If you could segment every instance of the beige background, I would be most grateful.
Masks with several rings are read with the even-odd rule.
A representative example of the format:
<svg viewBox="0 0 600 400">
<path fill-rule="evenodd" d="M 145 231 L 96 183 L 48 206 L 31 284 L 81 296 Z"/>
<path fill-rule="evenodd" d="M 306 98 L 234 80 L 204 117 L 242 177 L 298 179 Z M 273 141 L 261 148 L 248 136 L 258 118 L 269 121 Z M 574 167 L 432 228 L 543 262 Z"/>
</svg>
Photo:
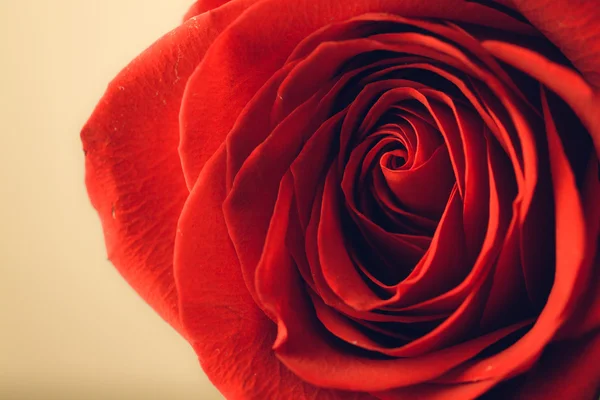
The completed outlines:
<svg viewBox="0 0 600 400">
<path fill-rule="evenodd" d="M 138 298 L 106 260 L 99 220 L 88 202 L 83 183 L 83 155 L 80 149 L 79 131 L 111 78 L 131 59 L 164 33 L 175 27 L 192 0 L 0 0 L 0 379 L 0 399 L 191 399 L 208 400 L 221 398 L 204 375 L 191 348 Z"/>
</svg>

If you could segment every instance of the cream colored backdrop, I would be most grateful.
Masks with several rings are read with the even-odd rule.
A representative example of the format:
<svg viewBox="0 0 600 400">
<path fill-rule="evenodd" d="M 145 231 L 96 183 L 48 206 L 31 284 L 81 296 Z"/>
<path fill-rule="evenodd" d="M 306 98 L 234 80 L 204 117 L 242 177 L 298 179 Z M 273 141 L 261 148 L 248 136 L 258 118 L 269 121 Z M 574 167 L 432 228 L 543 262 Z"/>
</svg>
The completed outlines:
<svg viewBox="0 0 600 400">
<path fill-rule="evenodd" d="M 19 399 L 125 399 L 189 399 L 208 400 L 221 398 L 204 375 L 191 348 L 138 298 L 106 260 L 99 220 L 88 202 L 83 183 L 83 156 L 78 135 L 81 128 L 111 78 L 135 56 L 163 34 L 176 26 L 192 0 L 0 0 L 0 399 L 14 400 Z"/>
</svg>

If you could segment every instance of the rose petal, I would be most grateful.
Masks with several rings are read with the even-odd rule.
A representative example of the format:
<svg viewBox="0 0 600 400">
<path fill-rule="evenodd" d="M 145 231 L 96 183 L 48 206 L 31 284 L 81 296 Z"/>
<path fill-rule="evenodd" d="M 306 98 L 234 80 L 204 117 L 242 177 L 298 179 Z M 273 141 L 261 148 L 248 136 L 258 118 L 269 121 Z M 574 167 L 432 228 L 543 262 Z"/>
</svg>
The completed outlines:
<svg viewBox="0 0 600 400">
<path fill-rule="evenodd" d="M 557 342 L 552 344 L 547 348 L 536 366 L 525 377 L 523 383 L 516 388 L 516 393 L 507 392 L 504 396 L 511 394 L 517 399 L 542 400 L 551 398 L 593 400 L 597 399 L 600 386 L 600 375 L 597 370 L 597 362 L 600 357 L 600 335 L 597 331 L 577 340 Z"/>
<path fill-rule="evenodd" d="M 469 265 L 465 260 L 464 237 L 457 227 L 461 227 L 462 217 L 462 203 L 455 188 L 450 196 L 447 208 L 441 218 L 436 232 L 433 237 L 430 247 L 423 258 L 408 277 L 396 286 L 396 295 L 392 304 L 394 308 L 410 306 L 437 296 L 450 289 L 461 281 L 468 272 Z M 445 279 L 440 279 L 441 275 Z"/>
<path fill-rule="evenodd" d="M 579 117 L 593 139 L 597 155 L 600 155 L 600 115 L 598 111 L 600 103 L 600 95 L 594 91 L 587 82 L 578 75 L 576 71 L 553 62 L 535 52 L 512 44 L 495 41 L 486 41 L 481 44 L 496 57 L 534 77 L 562 97 Z M 595 35 L 599 42 L 594 57 L 600 58 L 600 33 Z M 594 80 L 596 84 L 600 84 L 600 73 Z M 583 47 L 580 50 L 591 51 L 594 55 L 594 50 Z M 582 5 L 577 11 L 581 11 L 588 7 Z M 583 42 L 572 42 L 579 46 Z M 596 66 L 596 75 L 599 68 Z M 553 18 L 552 23 L 557 23 Z M 587 65 L 587 60 L 582 62 Z M 563 43 L 567 43 L 563 38 Z"/>
<path fill-rule="evenodd" d="M 290 167 L 294 180 L 295 193 L 300 221 L 304 230 L 306 230 L 315 199 L 318 198 L 317 193 L 317 187 L 325 181 L 325 174 L 329 169 L 331 161 L 328 161 L 334 141 L 341 126 L 345 115 L 345 111 L 341 111 L 326 121 L 311 137 L 306 143 L 301 151 L 293 162 Z"/>
<path fill-rule="evenodd" d="M 382 169 L 386 182 L 398 201 L 414 211 L 426 215 L 441 215 L 445 207 L 448 196 L 454 184 L 451 164 L 448 155 L 448 150 L 444 147 L 440 147 L 433 154 L 430 159 L 420 166 L 414 169 L 408 170 L 394 170 L 384 167 Z"/>
<path fill-rule="evenodd" d="M 179 230 L 175 246 L 175 270 L 180 299 L 182 321 L 203 367 L 210 379 L 227 398 L 270 398 L 311 399 L 321 396 L 326 399 L 347 399 L 366 400 L 371 398 L 364 394 L 333 391 L 315 387 L 302 381 L 279 362 L 271 349 L 276 333 L 276 327 L 255 304 L 247 290 L 235 252 L 228 234 L 221 207 L 225 197 L 225 184 L 223 178 L 226 167 L 226 153 L 223 145 L 207 164 L 185 205 L 178 226 Z"/>
<path fill-rule="evenodd" d="M 299 280 L 299 276 L 290 256 L 282 242 L 293 189 L 291 174 L 287 174 L 282 181 L 264 252 L 258 267 L 256 279 L 259 296 L 265 308 L 276 317 L 278 324 L 278 335 L 274 348 L 279 358 L 298 375 L 307 381 L 320 386 L 340 388 L 351 390 L 378 390 L 425 381 L 469 358 L 507 334 L 507 330 L 482 337 L 466 343 L 413 359 L 377 360 L 350 355 L 325 339 L 326 333 L 315 322 L 308 299 Z"/>
<path fill-rule="evenodd" d="M 480 322 L 480 326 L 483 331 L 487 332 L 527 318 L 531 318 L 532 314 L 532 307 L 527 296 L 520 260 L 519 253 L 520 235 L 517 233 L 507 238 L 500 254 L 493 274 L 491 287 Z"/>
<path fill-rule="evenodd" d="M 184 17 L 184 21 L 203 13 L 217 8 L 224 4 L 232 0 L 197 0 L 188 10 Z"/>
<path fill-rule="evenodd" d="M 319 227 L 317 235 L 318 239 L 318 249 L 320 268 L 325 280 L 334 293 L 347 305 L 358 310 L 369 310 L 375 308 L 382 300 L 367 284 L 355 266 L 346 246 L 347 239 L 344 238 L 347 231 L 341 224 L 344 217 L 339 207 L 343 205 L 341 193 L 338 188 L 339 180 L 336 168 L 331 168 L 327 176 L 323 196 Z M 398 241 L 398 245 L 408 246 Z"/>
<path fill-rule="evenodd" d="M 223 205 L 223 210 L 231 238 L 236 249 L 250 293 L 254 296 L 254 271 L 262 253 L 265 238 L 275 202 L 280 181 L 301 149 L 303 144 L 319 125 L 319 118 L 312 119 L 319 104 L 320 96 L 317 95 L 297 109 L 287 118 L 253 151 L 251 156 L 244 162 L 236 176 L 226 200 Z M 233 158 L 228 151 L 228 174 Z M 257 135 L 262 133 L 257 126 Z"/>
<path fill-rule="evenodd" d="M 592 274 L 589 279 L 590 285 L 578 301 L 578 306 L 568 324 L 560 334 L 560 338 L 576 338 L 600 327 L 600 252 L 596 251 L 596 255 L 592 265 Z M 588 169 L 583 194 L 586 219 L 588 229 L 589 247 L 598 246 L 593 242 L 599 237 L 600 231 L 600 204 L 597 199 L 600 198 L 600 181 L 597 177 L 597 170 L 598 160 L 592 157 L 588 164 Z"/>
<path fill-rule="evenodd" d="M 403 13 L 378 13 L 372 12 L 359 15 L 351 19 L 333 23 L 319 29 L 304 39 L 294 50 L 288 61 L 302 58 L 314 50 L 318 44 L 323 42 L 361 38 L 376 34 L 396 32 L 399 24 L 420 28 L 419 31 L 427 30 L 457 42 L 465 41 L 464 31 L 446 20 L 443 24 L 415 19 L 407 19 Z M 509 31 L 517 31 L 522 34 L 539 34 L 536 30 L 524 24 L 513 24 L 504 27 Z M 467 44 L 464 46 L 481 58 L 488 62 L 489 58 L 484 52 L 479 52 Z M 497 69 L 499 75 L 505 74 L 501 69 Z M 477 41 L 471 39 L 471 44 Z M 390 26 L 389 22 L 396 23 Z"/>
<path fill-rule="evenodd" d="M 240 117 L 240 122 L 227 139 L 228 160 L 227 181 L 231 188 L 223 208 L 234 245 L 238 254 L 249 290 L 254 297 L 253 273 L 260 256 L 276 196 L 279 182 L 301 150 L 304 143 L 323 127 L 328 133 L 331 129 L 326 120 L 339 87 L 328 84 L 292 112 L 271 132 L 269 120 L 265 120 L 263 109 L 274 101 L 277 85 L 288 70 L 284 68 L 262 89 Z"/>
<path fill-rule="evenodd" d="M 316 3 L 287 0 L 268 0 L 256 2 L 252 0 L 237 0 L 229 3 L 241 8 L 254 4 L 224 32 L 219 36 L 190 81 L 184 104 L 188 104 L 190 118 L 185 116 L 189 114 L 182 109 L 183 122 L 180 152 L 187 184 L 191 186 L 209 155 L 208 146 L 214 151 L 225 138 L 243 108 L 265 82 L 282 66 L 297 44 L 309 35 L 327 24 L 370 12 L 378 12 L 402 15 L 406 17 L 420 17 L 441 18 L 503 28 L 510 30 L 522 31 L 526 26 L 494 10 L 478 5 L 455 0 L 445 0 L 430 4 L 415 0 L 399 2 L 395 0 L 364 0 L 341 4 L 336 0 L 323 0 Z"/>
<path fill-rule="evenodd" d="M 317 232 L 319 225 L 323 199 L 324 181 L 321 181 L 320 185 L 316 189 L 315 200 L 313 204 L 310 219 L 306 231 L 305 243 L 307 259 L 316 290 L 325 303 L 349 316 L 362 320 L 373 321 L 401 322 L 414 321 L 415 317 L 406 317 L 394 315 L 389 315 L 366 311 L 358 311 L 343 301 L 334 293 L 324 277 L 319 258 L 319 248 L 317 244 Z M 436 319 L 440 317 L 429 313 L 428 319 Z"/>
<path fill-rule="evenodd" d="M 450 385 L 426 383 L 417 385 L 394 389 L 384 392 L 378 392 L 372 394 L 379 399 L 384 400 L 415 399 L 440 400 L 475 399 L 485 393 L 494 386 L 494 382 L 490 381 L 480 381 L 471 383 Z"/>
<path fill-rule="evenodd" d="M 535 325 L 516 343 L 502 352 L 487 359 L 468 366 L 458 368 L 453 374 L 452 379 L 463 382 L 477 381 L 483 379 L 492 379 L 498 382 L 526 371 L 541 355 L 542 351 L 563 324 L 571 312 L 576 301 L 580 296 L 589 279 L 594 255 L 596 248 L 587 241 L 585 215 L 581 199 L 572 170 L 564 152 L 551 115 L 550 115 L 544 90 L 542 90 L 542 102 L 547 134 L 554 195 L 556 222 L 555 226 L 556 244 L 556 274 L 550 296 Z"/>
<path fill-rule="evenodd" d="M 577 69 L 582 72 L 587 80 L 597 88 L 600 88 L 600 71 L 598 67 L 600 63 L 600 31 L 597 26 L 600 19 L 600 9 L 594 1 L 582 0 L 576 0 L 568 2 L 557 2 L 542 0 L 511 0 L 518 11 L 524 16 L 567 56 Z"/>
<path fill-rule="evenodd" d="M 506 164 L 501 157 L 496 147 L 488 142 L 487 148 L 488 170 L 490 186 L 489 217 L 486 235 L 484 239 L 480 253 L 467 277 L 455 287 L 440 295 L 400 309 L 404 312 L 411 312 L 424 313 L 433 312 L 437 313 L 454 311 L 464 300 L 475 286 L 488 276 L 500 252 L 505 241 L 510 240 L 516 233 L 517 220 L 514 214 L 515 204 L 511 207 L 511 202 L 514 198 L 514 182 L 502 172 Z M 416 274 L 414 278 L 420 276 Z"/>
<path fill-rule="evenodd" d="M 362 186 L 367 179 L 359 169 L 362 161 L 362 168 L 369 158 L 370 152 L 362 159 L 365 150 L 372 146 L 374 151 L 386 141 L 379 140 L 376 136 L 363 142 L 354 149 L 344 170 L 341 184 L 344 197 L 348 205 L 348 212 L 361 232 L 358 232 L 373 250 L 385 259 L 392 260 L 405 260 L 402 264 L 409 268 L 413 267 L 423 254 L 430 243 L 430 238 L 417 231 L 415 234 L 389 232 L 373 218 L 375 210 L 368 208 L 364 202 L 373 202 L 373 197 L 379 202 L 385 202 L 380 206 L 391 208 L 395 202 L 393 198 L 388 199 L 384 197 L 387 190 L 378 190 L 374 186 L 375 194 Z M 418 216 L 407 210 L 398 209 L 398 217 L 403 217 L 407 223 L 418 225 L 432 221 L 426 218 Z M 396 227 L 401 232 L 402 225 Z"/>
<path fill-rule="evenodd" d="M 222 18 L 217 22 L 202 16 L 188 21 L 165 36 L 143 53 L 118 75 L 111 84 L 81 133 L 86 159 L 86 182 L 92 203 L 99 213 L 105 233 L 108 256 L 123 276 L 158 313 L 180 331 L 175 285 L 173 281 L 172 261 L 177 219 L 188 193 L 184 183 L 177 148 L 179 140 L 178 117 L 182 94 L 188 78 L 202 58 L 206 49 L 222 29 L 236 16 L 235 9 L 221 11 Z"/>
</svg>

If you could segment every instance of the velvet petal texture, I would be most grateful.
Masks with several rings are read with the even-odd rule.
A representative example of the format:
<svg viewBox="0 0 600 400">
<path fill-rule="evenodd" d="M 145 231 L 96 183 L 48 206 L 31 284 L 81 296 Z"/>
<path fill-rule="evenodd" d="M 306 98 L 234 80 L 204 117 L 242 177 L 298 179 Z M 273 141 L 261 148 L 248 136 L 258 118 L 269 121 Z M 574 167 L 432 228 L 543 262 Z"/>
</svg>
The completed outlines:
<svg viewBox="0 0 600 400">
<path fill-rule="evenodd" d="M 100 214 L 109 258 L 127 280 L 160 315 L 184 335 L 186 334 L 179 321 L 178 298 L 173 276 L 173 252 L 177 220 L 189 191 L 186 187 L 177 150 L 179 145 L 179 117 L 183 94 L 189 78 L 215 39 L 252 1 L 237 0 L 206 14 L 185 21 L 182 25 L 163 37 L 137 58 L 112 81 L 81 133 L 86 160 L 86 183 L 92 203 Z"/>
<path fill-rule="evenodd" d="M 188 21 L 150 47 L 115 78 L 81 133 L 86 160 L 86 182 L 92 203 L 100 215 L 104 230 L 109 258 L 129 282 L 158 313 L 176 328 L 181 331 L 177 306 L 177 294 L 173 278 L 172 262 L 176 224 L 188 192 L 184 182 L 177 150 L 179 139 L 178 117 L 183 91 L 187 80 L 220 30 L 227 24 L 227 17 L 214 25 L 203 17 Z M 229 16 L 229 21 L 237 15 L 234 9 Z"/>
</svg>

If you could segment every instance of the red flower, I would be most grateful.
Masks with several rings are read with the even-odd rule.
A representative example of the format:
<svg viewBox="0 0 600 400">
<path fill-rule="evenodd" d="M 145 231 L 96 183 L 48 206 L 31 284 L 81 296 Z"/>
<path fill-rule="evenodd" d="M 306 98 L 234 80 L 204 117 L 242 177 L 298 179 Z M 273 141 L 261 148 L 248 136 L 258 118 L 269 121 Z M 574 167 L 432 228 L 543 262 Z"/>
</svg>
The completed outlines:
<svg viewBox="0 0 600 400">
<path fill-rule="evenodd" d="M 183 24 L 140 55 L 113 81 L 82 132 L 90 197 L 101 217 L 110 259 L 141 296 L 193 345 L 208 376 L 228 399 L 464 399 L 478 396 L 593 399 L 600 386 L 600 258 L 597 250 L 600 224 L 600 8 L 594 0 L 549 1 L 292 0 L 198 1 Z"/>
</svg>

